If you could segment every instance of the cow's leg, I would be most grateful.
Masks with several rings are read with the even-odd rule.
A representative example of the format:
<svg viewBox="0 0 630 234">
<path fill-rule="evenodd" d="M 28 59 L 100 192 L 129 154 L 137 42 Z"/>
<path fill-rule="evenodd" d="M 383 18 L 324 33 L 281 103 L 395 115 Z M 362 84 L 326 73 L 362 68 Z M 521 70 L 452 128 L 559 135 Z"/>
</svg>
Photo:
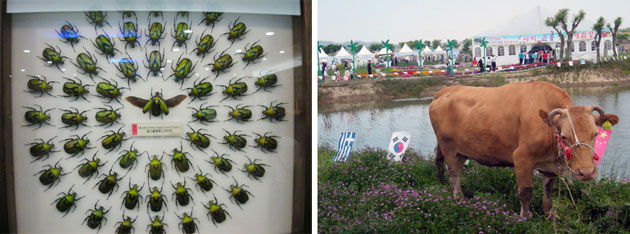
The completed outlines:
<svg viewBox="0 0 630 234">
<path fill-rule="evenodd" d="M 515 172 L 517 179 L 518 191 L 521 202 L 521 209 L 520 216 L 529 218 L 533 216 L 529 210 L 529 203 L 532 196 L 533 190 L 533 175 L 534 165 L 531 159 L 527 153 L 521 150 L 517 149 L 513 153 Z"/>
<path fill-rule="evenodd" d="M 543 179 L 543 208 L 546 215 L 547 213 L 547 217 L 553 220 L 555 220 L 555 214 L 551 213 L 550 213 L 552 206 L 551 195 L 551 191 L 555 181 L 556 177 L 552 177 L 544 176 Z"/>
<path fill-rule="evenodd" d="M 467 158 L 459 154 L 454 151 L 446 152 L 443 151 L 447 167 L 449 179 L 449 183 L 452 189 L 453 193 L 455 199 L 463 199 L 463 195 L 459 178 L 460 171 Z"/>
</svg>

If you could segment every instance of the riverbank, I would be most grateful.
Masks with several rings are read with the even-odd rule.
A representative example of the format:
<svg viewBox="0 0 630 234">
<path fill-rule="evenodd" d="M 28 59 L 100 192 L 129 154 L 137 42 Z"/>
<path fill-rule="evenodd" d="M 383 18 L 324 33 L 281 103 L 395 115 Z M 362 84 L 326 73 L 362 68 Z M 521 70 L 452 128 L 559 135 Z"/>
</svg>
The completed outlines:
<svg viewBox="0 0 630 234">
<path fill-rule="evenodd" d="M 347 110 L 362 106 L 376 105 L 380 102 L 409 98 L 430 98 L 443 87 L 455 85 L 485 86 L 493 87 L 511 83 L 534 81 L 544 81 L 553 83 L 563 88 L 578 87 L 590 87 L 630 85 L 630 61 L 621 61 L 598 64 L 577 65 L 573 67 L 564 66 L 560 68 L 553 66 L 542 67 L 516 72 L 492 73 L 484 77 L 480 75 L 459 77 L 454 78 L 450 77 L 400 78 L 389 80 L 368 80 L 333 82 L 328 82 L 318 87 L 318 106 L 321 112 L 331 112 Z"/>
</svg>

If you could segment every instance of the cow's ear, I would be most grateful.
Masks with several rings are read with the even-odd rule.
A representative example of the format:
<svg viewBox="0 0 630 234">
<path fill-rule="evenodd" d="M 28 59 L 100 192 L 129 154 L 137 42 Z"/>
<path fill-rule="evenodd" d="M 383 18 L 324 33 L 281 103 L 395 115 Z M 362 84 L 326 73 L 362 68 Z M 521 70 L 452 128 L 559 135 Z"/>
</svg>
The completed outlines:
<svg viewBox="0 0 630 234">
<path fill-rule="evenodd" d="M 613 114 L 606 114 L 605 117 L 605 121 L 609 121 L 612 125 L 616 125 L 619 121 L 619 117 L 617 115 Z M 601 126 L 603 124 L 601 121 L 601 119 L 598 114 L 594 114 L 595 116 L 595 122 L 597 126 Z"/>
<path fill-rule="evenodd" d="M 548 125 L 551 125 L 551 123 L 549 123 L 547 117 L 548 117 L 548 113 L 545 111 L 541 109 L 539 111 L 539 115 L 544 123 Z"/>
</svg>

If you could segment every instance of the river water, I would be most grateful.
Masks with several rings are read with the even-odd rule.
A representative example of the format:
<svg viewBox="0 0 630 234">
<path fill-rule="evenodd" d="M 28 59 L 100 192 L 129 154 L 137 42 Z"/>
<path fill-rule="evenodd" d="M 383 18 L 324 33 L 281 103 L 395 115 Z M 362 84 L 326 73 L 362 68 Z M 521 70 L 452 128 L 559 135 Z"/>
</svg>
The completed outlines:
<svg viewBox="0 0 630 234">
<path fill-rule="evenodd" d="M 320 112 L 318 116 L 318 146 L 330 146 L 336 149 L 340 133 L 344 131 L 353 131 L 357 133 L 353 150 L 360 149 L 367 146 L 387 149 L 392 132 L 399 131 L 405 131 L 410 132 L 411 136 L 410 148 L 416 149 L 426 155 L 432 155 L 436 142 L 428 114 L 431 98 L 417 99 L 410 99 L 396 100 L 360 107 L 345 111 L 327 112 L 327 108 L 320 107 Z M 570 88 L 566 89 L 572 98 L 574 105 L 599 105 L 607 113 L 612 113 L 620 116 L 620 122 L 614 126 L 610 142 L 600 164 L 599 174 L 614 175 L 624 177 L 630 177 L 630 120 L 624 117 L 630 116 L 630 86 L 623 87 L 604 87 Z"/>
</svg>

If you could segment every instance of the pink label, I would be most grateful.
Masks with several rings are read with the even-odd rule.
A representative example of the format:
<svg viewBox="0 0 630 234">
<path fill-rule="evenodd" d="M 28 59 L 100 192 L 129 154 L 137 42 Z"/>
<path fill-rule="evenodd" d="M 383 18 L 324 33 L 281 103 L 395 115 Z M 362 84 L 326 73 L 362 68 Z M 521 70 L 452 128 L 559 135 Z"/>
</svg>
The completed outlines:
<svg viewBox="0 0 630 234">
<path fill-rule="evenodd" d="M 605 130 L 601 128 L 598 128 L 598 136 L 597 136 L 594 148 L 596 153 L 599 157 L 599 160 L 594 160 L 594 161 L 597 167 L 598 166 L 603 157 L 609 141 L 612 131 L 613 130 Z"/>
<path fill-rule="evenodd" d="M 132 124 L 132 136 L 137 136 L 137 124 Z"/>
</svg>

